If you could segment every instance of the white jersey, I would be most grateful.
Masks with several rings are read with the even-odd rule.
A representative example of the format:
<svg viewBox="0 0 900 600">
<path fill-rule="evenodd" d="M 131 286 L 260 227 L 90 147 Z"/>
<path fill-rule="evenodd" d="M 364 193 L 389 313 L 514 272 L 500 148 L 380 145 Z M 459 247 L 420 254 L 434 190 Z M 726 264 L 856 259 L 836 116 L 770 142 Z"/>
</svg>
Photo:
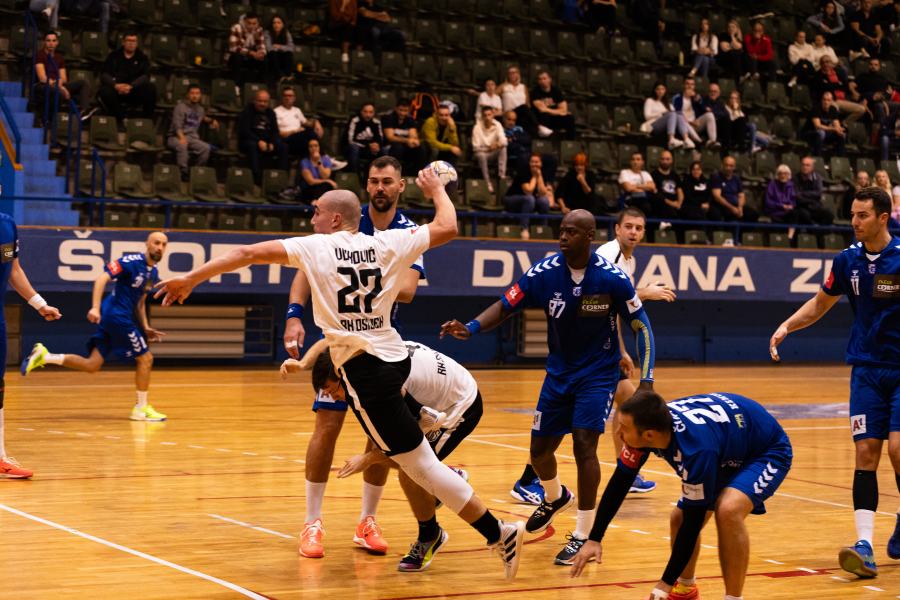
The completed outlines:
<svg viewBox="0 0 900 600">
<path fill-rule="evenodd" d="M 386 362 L 400 362 L 408 356 L 408 351 L 399 335 L 390 322 L 391 309 L 401 289 L 408 269 L 431 244 L 427 225 L 416 228 L 385 231 L 376 237 L 358 233 L 340 232 L 327 235 L 320 234 L 280 240 L 288 253 L 288 265 L 305 271 L 310 285 L 316 325 L 321 328 L 329 344 L 335 368 L 340 368 L 355 352 L 364 351 Z"/>
<path fill-rule="evenodd" d="M 421 404 L 447 414 L 442 429 L 450 429 L 454 427 L 468 408 L 473 404 L 478 392 L 477 384 L 471 374 L 455 360 L 419 343 L 405 342 L 412 362 L 409 376 L 403 387 Z"/>
<path fill-rule="evenodd" d="M 621 250 L 618 240 L 615 239 L 604 244 L 597 248 L 596 253 L 605 258 L 627 274 L 633 285 L 634 282 L 634 274 L 636 266 L 636 261 L 633 255 L 626 259 Z"/>
</svg>

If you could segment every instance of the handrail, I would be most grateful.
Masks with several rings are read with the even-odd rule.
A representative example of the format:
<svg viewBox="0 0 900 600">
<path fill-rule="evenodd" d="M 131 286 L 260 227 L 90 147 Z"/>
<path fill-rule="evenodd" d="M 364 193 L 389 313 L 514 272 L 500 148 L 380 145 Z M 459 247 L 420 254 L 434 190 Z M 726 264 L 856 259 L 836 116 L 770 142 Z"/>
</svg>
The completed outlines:
<svg viewBox="0 0 900 600">
<path fill-rule="evenodd" d="M 27 67 L 28 51 L 28 37 L 29 23 L 32 28 L 32 43 L 31 47 L 32 53 L 31 84 L 28 96 L 29 100 L 33 100 L 36 74 L 35 67 L 36 62 L 37 40 L 37 34 L 38 28 L 30 11 L 26 7 L 25 14 L 26 18 L 23 36 L 23 92 L 25 91 L 28 71 Z"/>
<path fill-rule="evenodd" d="M 21 136 L 11 111 L 6 101 L 4 96 L 0 93 L 0 106 L 12 130 L 13 136 L 15 140 L 15 148 L 13 149 L 5 128 L 0 122 L 0 137 L 13 163 L 16 170 L 23 170 L 20 159 L 21 153 Z"/>
<path fill-rule="evenodd" d="M 45 97 L 44 118 L 43 123 L 42 140 L 46 140 L 49 123 L 48 119 L 52 118 L 53 124 L 51 134 L 51 139 L 46 141 L 52 149 L 56 144 L 56 138 L 58 117 L 59 91 L 61 77 L 61 73 L 55 62 L 52 55 L 47 53 L 48 65 L 52 66 L 56 76 L 56 81 L 53 99 L 54 110 L 51 116 L 49 113 L 50 99 L 50 88 L 49 84 L 50 76 L 49 72 L 45 73 L 48 81 Z"/>
<path fill-rule="evenodd" d="M 83 123 L 81 113 L 74 101 L 74 99 L 70 98 L 69 105 L 69 116 L 68 139 L 66 150 L 66 173 L 65 178 L 66 188 L 68 191 L 69 178 L 71 166 L 72 154 L 72 139 L 73 131 L 72 122 L 73 110 L 77 120 L 78 127 L 76 156 L 80 163 L 75 168 L 73 194 L 77 194 L 80 183 L 80 165 L 82 130 Z"/>
</svg>

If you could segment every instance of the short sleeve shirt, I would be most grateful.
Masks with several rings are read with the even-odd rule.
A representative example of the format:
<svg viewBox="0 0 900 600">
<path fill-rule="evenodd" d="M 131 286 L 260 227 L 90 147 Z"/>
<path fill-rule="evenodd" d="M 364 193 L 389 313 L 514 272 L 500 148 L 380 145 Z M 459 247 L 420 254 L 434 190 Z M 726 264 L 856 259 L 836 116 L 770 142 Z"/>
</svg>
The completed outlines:
<svg viewBox="0 0 900 600">
<path fill-rule="evenodd" d="M 36 63 L 45 65 L 45 71 L 48 77 L 55 79 L 56 75 L 55 71 L 49 66 L 48 53 L 46 50 L 42 49 L 36 53 Z M 56 50 L 53 54 L 53 59 L 58 69 L 62 70 L 66 68 L 64 54 Z"/>
<path fill-rule="evenodd" d="M 633 185 L 642 185 L 653 181 L 652 177 L 647 171 L 642 171 L 639 173 L 635 173 L 630 169 L 625 169 L 620 172 L 618 180 L 619 185 L 627 182 Z M 639 192 L 638 195 L 645 195 L 645 192 Z"/>
<path fill-rule="evenodd" d="M 144 254 L 130 254 L 122 257 L 107 264 L 103 270 L 116 282 L 112 293 L 103 302 L 101 308 L 101 322 L 107 322 L 112 321 L 116 323 L 129 324 L 134 323 L 134 312 L 139 302 L 158 280 L 158 270 L 156 265 L 150 266 Z"/>
<path fill-rule="evenodd" d="M 318 166 L 313 164 L 309 158 L 302 159 L 300 164 L 301 170 L 307 169 L 311 171 L 312 176 L 317 179 L 321 179 L 320 171 Z M 322 167 L 328 169 L 332 169 L 332 164 L 331 159 L 327 156 L 322 156 Z M 301 181 L 305 183 L 305 179 Z"/>
<path fill-rule="evenodd" d="M 633 283 L 636 266 L 636 260 L 633 254 L 630 258 L 625 258 L 618 240 L 614 239 L 598 247 L 595 252 L 606 259 L 627 274 L 633 285 Z"/>
<path fill-rule="evenodd" d="M 679 175 L 672 170 L 669 174 L 663 174 L 657 168 L 651 175 L 656 185 L 658 193 L 662 194 L 667 200 L 677 200 L 678 190 L 681 186 L 681 179 Z"/>
<path fill-rule="evenodd" d="M 726 179 L 720 172 L 715 172 L 710 179 L 710 189 L 713 190 L 717 189 L 721 190 L 722 197 L 728 202 L 734 206 L 739 206 L 739 201 L 738 195 L 743 192 L 743 185 L 740 177 L 733 173 L 731 179 Z"/>
<path fill-rule="evenodd" d="M 394 135 L 400 137 L 409 137 L 411 130 L 416 130 L 415 121 L 411 116 L 405 117 L 402 121 L 398 118 L 397 113 L 393 111 L 381 118 L 381 124 L 383 129 L 393 129 Z"/>
<path fill-rule="evenodd" d="M 19 253 L 19 243 L 15 221 L 7 215 L 0 213 L 0 291 L 5 295 L 11 273 L 13 264 Z M 4 322 L 4 315 L 0 310 L 0 323 Z"/>
<path fill-rule="evenodd" d="M 826 111 L 819 105 L 812 108 L 811 119 L 819 118 L 821 125 L 828 127 L 832 126 L 833 122 L 839 119 L 839 113 L 837 108 L 833 105 Z"/>
<path fill-rule="evenodd" d="M 547 92 L 541 90 L 540 86 L 536 86 L 531 92 L 530 96 L 532 102 L 539 100 L 543 101 L 546 107 L 552 109 L 557 108 L 559 104 L 565 101 L 565 99 L 560 89 L 555 86 L 551 86 Z"/>
<path fill-rule="evenodd" d="M 278 128 L 280 132 L 291 131 L 295 131 L 301 128 L 307 121 L 301 110 L 295 106 L 288 109 L 283 106 L 280 106 L 274 109 L 277 119 Z"/>
</svg>

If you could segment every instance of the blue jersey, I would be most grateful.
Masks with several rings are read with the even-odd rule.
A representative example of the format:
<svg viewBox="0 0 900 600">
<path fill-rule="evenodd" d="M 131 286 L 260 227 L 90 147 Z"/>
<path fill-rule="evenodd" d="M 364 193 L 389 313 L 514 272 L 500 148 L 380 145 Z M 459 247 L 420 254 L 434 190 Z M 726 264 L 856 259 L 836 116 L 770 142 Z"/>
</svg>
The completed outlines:
<svg viewBox="0 0 900 600">
<path fill-rule="evenodd" d="M 632 449 L 625 447 L 618 461 L 618 466 L 628 473 L 636 474 L 652 452 L 670 464 L 682 479 L 682 502 L 691 505 L 707 505 L 715 500 L 718 480 L 730 477 L 741 465 L 765 454 L 776 444 L 786 438 L 786 434 L 776 419 L 755 401 L 739 395 L 727 393 L 710 393 L 712 394 L 684 398 L 667 403 L 673 420 L 673 432 L 670 444 L 666 449 Z"/>
<path fill-rule="evenodd" d="M 854 244 L 842 252 L 834 259 L 831 272 L 822 290 L 830 296 L 847 295 L 855 317 L 847 347 L 847 363 L 851 365 L 862 365 L 880 368 L 900 369 L 900 238 L 892 237 L 891 241 L 880 254 L 868 254 L 862 243 Z"/>
<path fill-rule="evenodd" d="M 158 280 L 158 270 L 156 266 L 149 265 L 144 254 L 130 254 L 122 257 L 106 265 L 104 270 L 116 282 L 113 292 L 103 301 L 101 309 L 101 322 L 124 325 L 134 325 L 134 312 L 139 302 Z"/>
<path fill-rule="evenodd" d="M 533 307 L 543 308 L 547 319 L 549 354 L 547 362 L 547 375 L 558 377 L 582 376 L 621 360 L 617 329 L 617 316 L 621 315 L 626 322 L 643 316 L 644 310 L 627 275 L 601 256 L 592 253 L 581 283 L 575 283 L 563 255 L 559 253 L 534 265 L 500 299 L 511 314 Z M 642 355 L 641 365 L 649 370 L 641 378 L 652 378 L 652 361 Z"/>
<path fill-rule="evenodd" d="M 14 220 L 10 216 L 0 213 L 0 291 L 5 297 L 14 261 L 18 257 L 19 243 L 17 233 L 17 228 Z M 0 323 L 5 322 L 5 317 L 0 310 Z"/>
</svg>

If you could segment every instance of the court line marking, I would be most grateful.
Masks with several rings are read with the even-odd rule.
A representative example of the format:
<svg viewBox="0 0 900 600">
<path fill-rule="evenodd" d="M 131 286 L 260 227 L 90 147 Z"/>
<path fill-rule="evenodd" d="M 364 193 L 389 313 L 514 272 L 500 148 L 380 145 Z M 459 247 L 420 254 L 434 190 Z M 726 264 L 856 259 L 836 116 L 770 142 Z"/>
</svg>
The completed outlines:
<svg viewBox="0 0 900 600">
<path fill-rule="evenodd" d="M 168 442 L 161 442 L 161 445 L 173 445 L 171 446 L 177 445 L 176 443 Z"/>
<path fill-rule="evenodd" d="M 851 580 L 836 576 L 833 576 L 830 578 L 844 582 L 848 582 Z"/>
<path fill-rule="evenodd" d="M 807 568 L 799 567 L 798 566 L 797 570 L 803 571 L 811 573 L 819 573 L 819 571 Z"/>
<path fill-rule="evenodd" d="M 285 538 L 296 539 L 295 536 L 291 536 L 260 527 L 251 525 L 247 523 L 242 522 L 221 516 L 213 514 L 208 514 L 208 516 L 256 530 L 268 533 Z"/>
<path fill-rule="evenodd" d="M 18 429 L 23 430 L 30 431 L 34 431 L 34 429 L 25 428 L 21 428 L 21 427 Z"/>
<path fill-rule="evenodd" d="M 66 526 L 55 523 L 18 510 L 0 503 L 0 508 L 9 512 L 23 517 L 73 534 L 154 562 L 209 581 L 230 589 L 255 600 L 267 600 L 266 597 L 231 583 L 150 555 L 79 531 Z"/>
<path fill-rule="evenodd" d="M 848 426 L 823 426 L 821 427 L 788 427 L 782 428 L 786 431 L 793 431 L 816 430 L 837 430 L 846 429 Z M 834 418 L 833 416 L 829 418 Z"/>
<path fill-rule="evenodd" d="M 629 530 L 632 532 L 641 534 L 650 535 L 650 533 L 648 532 L 637 530 Z"/>
<path fill-rule="evenodd" d="M 886 590 L 872 586 L 861 586 L 865 589 L 868 589 L 874 591 L 882 592 Z"/>
<path fill-rule="evenodd" d="M 773 564 L 782 565 L 786 563 L 784 563 L 769 559 L 762 559 L 766 562 L 768 562 Z"/>
</svg>

